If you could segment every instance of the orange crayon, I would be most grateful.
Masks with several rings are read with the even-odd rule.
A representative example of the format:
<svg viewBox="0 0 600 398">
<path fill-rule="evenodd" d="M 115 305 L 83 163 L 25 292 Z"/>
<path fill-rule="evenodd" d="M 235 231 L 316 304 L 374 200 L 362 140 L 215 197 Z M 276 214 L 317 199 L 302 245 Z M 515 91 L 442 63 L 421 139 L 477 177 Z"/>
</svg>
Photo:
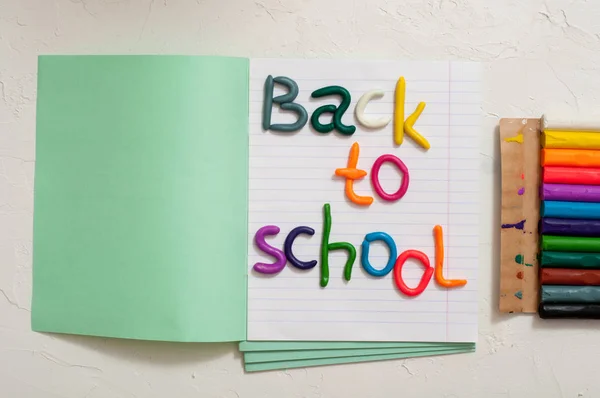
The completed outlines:
<svg viewBox="0 0 600 398">
<path fill-rule="evenodd" d="M 600 167 L 600 150 L 588 150 L 566 149 L 542 149 L 541 154 L 541 166 L 559 166 L 582 167 Z"/>
</svg>

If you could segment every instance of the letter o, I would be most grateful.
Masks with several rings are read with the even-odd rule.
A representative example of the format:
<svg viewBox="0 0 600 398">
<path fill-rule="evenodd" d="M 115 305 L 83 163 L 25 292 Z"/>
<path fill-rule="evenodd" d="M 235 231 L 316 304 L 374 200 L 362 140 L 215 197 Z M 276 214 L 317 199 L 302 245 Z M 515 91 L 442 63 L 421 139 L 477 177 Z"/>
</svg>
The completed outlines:
<svg viewBox="0 0 600 398">
<path fill-rule="evenodd" d="M 428 285 L 434 272 L 434 268 L 430 266 L 430 261 L 426 254 L 420 251 L 414 250 L 407 250 L 399 255 L 396 261 L 393 273 L 396 286 L 405 295 L 413 297 L 420 295 Z M 415 288 L 411 288 L 406 285 L 402 277 L 402 269 L 405 262 L 408 258 L 413 258 L 420 261 L 425 268 L 425 270 L 417 287 Z"/>
<path fill-rule="evenodd" d="M 383 277 L 390 273 L 394 266 L 394 262 L 397 255 L 397 248 L 393 239 L 389 234 L 382 232 L 373 232 L 366 235 L 362 243 L 361 263 L 365 271 L 372 276 L 379 277 Z M 370 263 L 369 258 L 369 253 L 370 243 L 377 240 L 383 241 L 388 247 L 390 252 L 389 255 L 389 259 L 385 267 L 380 270 L 375 269 Z"/>
<path fill-rule="evenodd" d="M 404 163 L 397 157 L 391 154 L 387 154 L 379 157 L 372 166 L 371 175 L 371 179 L 373 187 L 376 192 L 383 200 L 390 201 L 396 201 L 402 198 L 407 191 L 409 184 L 409 174 L 408 169 Z M 384 162 L 391 162 L 398 168 L 403 175 L 402 178 L 402 182 L 399 188 L 395 193 L 391 194 L 386 193 L 381 186 L 379 180 L 379 171 Z"/>
</svg>

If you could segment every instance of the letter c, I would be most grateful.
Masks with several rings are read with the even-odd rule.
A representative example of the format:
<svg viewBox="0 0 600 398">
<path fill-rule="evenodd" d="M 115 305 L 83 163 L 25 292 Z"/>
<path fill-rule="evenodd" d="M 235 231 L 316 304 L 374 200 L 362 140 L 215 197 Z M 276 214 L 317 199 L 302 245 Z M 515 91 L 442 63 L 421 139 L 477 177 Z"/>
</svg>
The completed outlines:
<svg viewBox="0 0 600 398">
<path fill-rule="evenodd" d="M 391 122 L 391 117 L 384 116 L 377 118 L 367 118 L 364 113 L 367 105 L 372 99 L 381 98 L 384 96 L 384 91 L 380 90 L 370 90 L 361 96 L 355 107 L 355 116 L 359 123 L 368 128 L 375 129 L 384 127 Z"/>
<path fill-rule="evenodd" d="M 314 236 L 315 230 L 307 226 L 298 226 L 291 231 L 286 238 L 284 245 L 284 251 L 286 256 L 288 260 L 293 266 L 302 270 L 307 270 L 312 268 L 316 266 L 318 260 L 314 260 L 306 262 L 300 260 L 296 258 L 292 251 L 292 247 L 295 240 L 298 235 L 303 234 Z"/>
</svg>

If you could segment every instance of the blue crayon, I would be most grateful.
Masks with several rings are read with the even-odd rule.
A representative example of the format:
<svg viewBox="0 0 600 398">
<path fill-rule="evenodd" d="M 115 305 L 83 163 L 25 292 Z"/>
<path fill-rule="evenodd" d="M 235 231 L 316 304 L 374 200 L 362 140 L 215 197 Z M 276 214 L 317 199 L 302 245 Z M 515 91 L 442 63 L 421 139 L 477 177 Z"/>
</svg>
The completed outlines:
<svg viewBox="0 0 600 398">
<path fill-rule="evenodd" d="M 541 204 L 541 216 L 544 217 L 562 218 L 571 219 L 600 219 L 600 203 L 577 202 L 559 201 L 543 201 Z"/>
<path fill-rule="evenodd" d="M 541 303 L 600 303 L 600 286 L 577 286 L 555 285 L 541 285 Z"/>
</svg>

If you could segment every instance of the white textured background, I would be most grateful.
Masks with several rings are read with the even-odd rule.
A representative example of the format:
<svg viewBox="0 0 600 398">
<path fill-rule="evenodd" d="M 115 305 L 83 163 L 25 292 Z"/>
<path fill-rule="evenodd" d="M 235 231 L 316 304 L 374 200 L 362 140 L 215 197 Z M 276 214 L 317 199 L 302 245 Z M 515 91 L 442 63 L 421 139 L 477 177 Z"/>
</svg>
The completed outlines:
<svg viewBox="0 0 600 398">
<path fill-rule="evenodd" d="M 271 397 L 275 398 L 360 397 L 489 397 L 600 397 L 600 322 L 545 322 L 530 316 L 500 316 L 496 310 L 498 229 L 498 147 L 492 138 L 498 117 L 538 116 L 545 111 L 578 111 L 585 115 L 600 114 L 600 3 L 592 1 L 493 0 L 254 0 L 0 0 L 0 397 L 116 397 Z M 481 133 L 480 156 L 482 195 L 479 338 L 477 354 L 249 374 L 244 374 L 234 345 L 174 344 L 35 334 L 30 331 L 30 312 L 36 80 L 36 55 L 46 53 L 144 53 L 215 54 L 257 57 L 294 57 L 460 59 L 486 62 L 485 125 Z"/>
</svg>

